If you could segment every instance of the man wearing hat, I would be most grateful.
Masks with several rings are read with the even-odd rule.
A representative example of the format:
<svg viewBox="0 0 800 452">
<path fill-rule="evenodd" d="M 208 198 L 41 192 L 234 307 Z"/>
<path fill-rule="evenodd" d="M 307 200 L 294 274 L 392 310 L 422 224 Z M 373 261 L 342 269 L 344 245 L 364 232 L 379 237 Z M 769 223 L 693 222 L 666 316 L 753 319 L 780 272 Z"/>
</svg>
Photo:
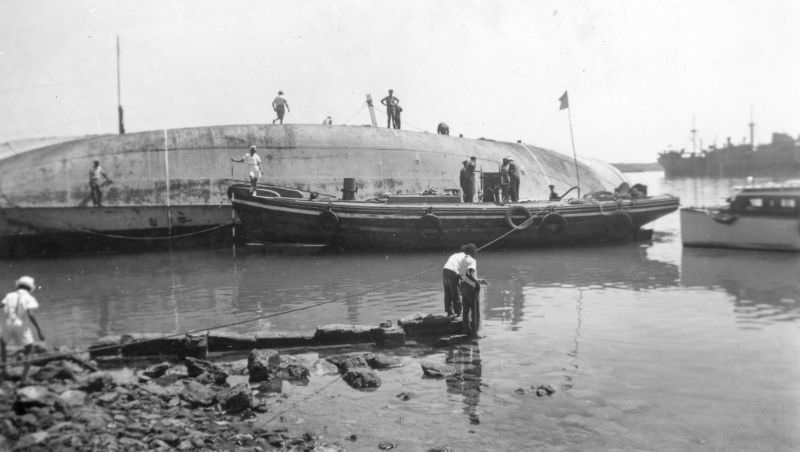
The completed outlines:
<svg viewBox="0 0 800 452">
<path fill-rule="evenodd" d="M 44 337 L 32 311 L 39 307 L 37 300 L 31 294 L 35 288 L 35 283 L 33 278 L 29 276 L 22 276 L 16 282 L 16 290 L 7 294 L 0 304 L 2 308 L 0 320 L 0 357 L 2 361 L 2 372 L 0 380 L 7 378 L 6 364 L 7 360 L 7 344 L 10 343 L 16 346 L 24 346 L 24 368 L 21 381 L 25 383 L 30 366 L 29 358 L 34 341 L 31 325 L 35 327 L 39 337 L 43 341 Z"/>
<path fill-rule="evenodd" d="M 290 111 L 288 103 L 284 97 L 282 97 L 284 93 L 282 91 L 278 91 L 278 94 L 273 101 L 272 105 L 275 112 L 276 112 L 277 118 L 273 119 L 272 123 L 275 124 L 276 121 L 280 121 L 280 124 L 283 124 L 284 113 Z"/>
<path fill-rule="evenodd" d="M 470 243 L 460 247 L 460 251 L 451 255 L 446 262 L 443 269 L 444 302 L 447 315 L 459 315 L 463 309 L 463 330 L 468 334 L 473 335 L 477 333 L 477 304 L 481 284 L 486 282 L 477 278 L 477 263 L 476 258 L 477 248 L 474 244 Z"/>
</svg>

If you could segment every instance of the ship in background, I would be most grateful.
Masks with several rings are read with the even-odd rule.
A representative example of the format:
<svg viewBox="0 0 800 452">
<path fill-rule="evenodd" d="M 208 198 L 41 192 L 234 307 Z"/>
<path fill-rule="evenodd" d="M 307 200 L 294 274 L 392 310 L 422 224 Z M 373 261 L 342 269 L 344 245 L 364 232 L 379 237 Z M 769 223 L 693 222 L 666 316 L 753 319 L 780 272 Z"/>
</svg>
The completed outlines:
<svg viewBox="0 0 800 452">
<path fill-rule="evenodd" d="M 664 169 L 666 178 L 687 177 L 738 177 L 749 176 L 794 177 L 800 174 L 800 136 L 796 139 L 786 133 L 773 133 L 771 143 L 755 145 L 753 137 L 754 124 L 751 120 L 750 125 L 750 143 L 733 144 L 729 136 L 724 147 L 710 146 L 706 149 L 697 150 L 694 144 L 697 130 L 693 127 L 692 134 L 693 152 L 668 150 L 659 154 L 658 162 Z"/>
</svg>

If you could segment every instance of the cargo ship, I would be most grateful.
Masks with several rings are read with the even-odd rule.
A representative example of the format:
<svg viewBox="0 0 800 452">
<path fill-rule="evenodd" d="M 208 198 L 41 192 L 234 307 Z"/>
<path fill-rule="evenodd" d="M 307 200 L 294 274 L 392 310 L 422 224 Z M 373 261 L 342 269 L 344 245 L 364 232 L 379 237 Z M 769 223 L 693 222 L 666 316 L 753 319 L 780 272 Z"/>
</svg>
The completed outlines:
<svg viewBox="0 0 800 452">
<path fill-rule="evenodd" d="M 658 162 L 664 169 L 666 178 L 687 177 L 731 177 L 754 176 L 794 176 L 800 174 L 800 139 L 796 140 L 789 135 L 782 133 L 773 133 L 771 143 L 756 145 L 752 142 L 735 145 L 729 138 L 723 147 L 710 146 L 697 152 L 675 151 L 665 151 L 659 154 Z"/>
<path fill-rule="evenodd" d="M 351 199 L 369 199 L 388 194 L 407 194 L 458 189 L 461 163 L 475 155 L 479 174 L 496 172 L 502 158 L 511 156 L 522 169 L 520 199 L 547 199 L 550 184 L 563 193 L 580 182 L 579 192 L 611 192 L 627 179 L 608 163 L 583 158 L 574 163 L 573 158 L 554 151 L 522 143 L 458 137 L 368 126 L 320 125 L 255 125 L 224 125 L 6 143 L 0 149 L 0 255 L 11 256 L 69 253 L 90 250 L 116 250 L 230 244 L 236 219 L 226 192 L 231 183 L 247 181 L 248 166 L 230 160 L 242 157 L 253 144 L 263 161 L 263 182 L 339 198 L 347 178 Z M 102 188 L 102 206 L 94 206 L 90 200 L 89 171 L 97 160 L 110 180 Z M 484 190 L 478 177 L 478 192 Z"/>
</svg>

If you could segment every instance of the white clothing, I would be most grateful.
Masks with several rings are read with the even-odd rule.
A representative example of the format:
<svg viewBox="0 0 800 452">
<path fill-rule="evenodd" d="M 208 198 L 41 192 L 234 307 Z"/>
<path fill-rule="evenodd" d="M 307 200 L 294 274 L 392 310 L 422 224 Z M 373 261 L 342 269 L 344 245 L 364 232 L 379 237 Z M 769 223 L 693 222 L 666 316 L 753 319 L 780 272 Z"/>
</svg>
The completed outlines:
<svg viewBox="0 0 800 452">
<path fill-rule="evenodd" d="M 456 273 L 465 281 L 467 281 L 466 275 L 469 269 L 473 269 L 475 273 L 474 276 L 477 280 L 477 263 L 475 259 L 463 252 L 459 252 L 450 256 L 444 265 L 444 269 L 448 269 Z"/>
<path fill-rule="evenodd" d="M 22 345 L 34 344 L 34 338 L 29 317 L 27 312 L 39 308 L 37 300 L 27 291 L 23 289 L 17 289 L 16 291 L 8 293 L 0 304 L 2 307 L 2 321 L 0 321 L 0 328 L 2 331 L 2 338 L 7 344 Z"/>
<path fill-rule="evenodd" d="M 250 166 L 249 177 L 252 178 L 257 178 L 261 176 L 261 159 L 259 155 L 255 153 L 251 155 L 248 151 L 243 157 L 243 161 Z"/>
</svg>

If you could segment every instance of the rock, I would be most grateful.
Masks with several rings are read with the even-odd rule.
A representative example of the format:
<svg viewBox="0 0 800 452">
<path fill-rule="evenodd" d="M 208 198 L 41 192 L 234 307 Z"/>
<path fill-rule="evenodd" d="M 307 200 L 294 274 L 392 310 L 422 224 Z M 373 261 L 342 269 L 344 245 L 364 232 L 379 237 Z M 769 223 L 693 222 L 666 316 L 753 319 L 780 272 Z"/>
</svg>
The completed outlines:
<svg viewBox="0 0 800 452">
<path fill-rule="evenodd" d="M 417 314 L 403 318 L 397 322 L 408 337 L 443 336 L 463 333 L 461 319 L 456 317 L 449 317 L 443 314 L 439 315 L 430 314 L 426 315 Z"/>
<path fill-rule="evenodd" d="M 411 394 L 406 392 L 400 392 L 402 393 L 398 393 L 395 397 L 403 401 L 407 401 L 411 399 Z"/>
<path fill-rule="evenodd" d="M 92 406 L 85 406 L 80 408 L 74 412 L 72 417 L 73 421 L 85 424 L 90 430 L 100 430 L 105 431 L 107 427 L 113 420 L 110 415 L 98 407 Z"/>
<path fill-rule="evenodd" d="M 111 389 L 114 385 L 114 381 L 111 375 L 106 372 L 100 371 L 96 372 L 93 372 L 80 379 L 79 384 L 79 388 L 89 393 L 97 392 Z"/>
<path fill-rule="evenodd" d="M 75 407 L 84 405 L 87 397 L 87 393 L 83 391 L 79 390 L 67 390 L 58 396 L 59 400 L 63 403 L 68 407 Z"/>
<path fill-rule="evenodd" d="M 112 404 L 119 397 L 119 393 L 115 392 L 109 392 L 103 394 L 99 397 L 96 399 L 100 402 L 104 404 Z"/>
<path fill-rule="evenodd" d="M 215 393 L 207 387 L 195 381 L 186 381 L 184 388 L 180 395 L 183 400 L 194 406 L 211 406 L 215 401 Z"/>
<path fill-rule="evenodd" d="M 311 367 L 311 373 L 316 376 L 335 375 L 339 373 L 338 367 L 333 364 L 333 363 L 326 359 L 319 359 L 315 361 Z"/>
<path fill-rule="evenodd" d="M 47 382 L 51 382 L 55 380 L 75 380 L 75 373 L 71 367 L 65 365 L 64 361 L 52 361 L 47 363 L 36 371 L 37 372 L 31 374 L 32 378 L 38 381 Z"/>
<path fill-rule="evenodd" d="M 304 384 L 308 383 L 310 372 L 307 366 L 305 366 L 296 356 L 288 356 L 282 355 L 280 358 L 280 363 L 278 368 L 276 374 L 281 379 L 293 382 L 298 382 Z"/>
<path fill-rule="evenodd" d="M 374 369 L 386 369 L 399 367 L 404 366 L 402 362 L 399 358 L 378 353 L 371 356 L 367 357 L 367 362 L 370 367 Z"/>
<path fill-rule="evenodd" d="M 381 379 L 374 370 L 367 368 L 353 368 L 344 373 L 342 379 L 355 389 L 365 389 L 378 388 L 381 384 Z"/>
<path fill-rule="evenodd" d="M 372 357 L 372 353 L 348 353 L 346 354 L 336 355 L 325 358 L 337 367 L 340 373 L 346 373 L 348 370 L 358 368 L 369 368 L 368 359 Z"/>
<path fill-rule="evenodd" d="M 118 440 L 118 444 L 126 450 L 145 450 L 147 445 L 147 444 L 137 439 L 127 437 L 123 437 Z"/>
<path fill-rule="evenodd" d="M 186 357 L 185 362 L 189 377 L 198 378 L 203 380 L 203 382 L 208 382 L 219 385 L 225 385 L 227 380 L 228 374 L 218 366 L 208 361 L 190 357 Z M 203 374 L 208 374 L 204 377 L 200 378 Z"/>
<path fill-rule="evenodd" d="M 390 326 L 386 327 L 382 326 L 380 328 L 373 330 L 373 338 L 377 345 L 381 347 L 398 347 L 405 344 L 406 334 L 404 329 L 398 326 L 392 327 Z"/>
<path fill-rule="evenodd" d="M 55 400 L 55 394 L 51 393 L 47 387 L 38 385 L 32 385 L 23 387 L 17 390 L 17 398 L 15 403 L 18 414 L 26 412 L 26 409 L 33 406 L 52 406 Z"/>
<path fill-rule="evenodd" d="M 280 366 L 280 354 L 274 350 L 252 350 L 248 356 L 248 362 L 247 366 L 250 383 L 254 382 L 267 381 L 273 378 L 275 370 Z"/>
<path fill-rule="evenodd" d="M 552 385 L 546 384 L 548 385 L 531 385 L 531 388 L 535 393 L 538 397 L 547 396 L 551 396 L 556 390 Z"/>
<path fill-rule="evenodd" d="M 24 436 L 18 441 L 16 445 L 13 449 L 13 451 L 22 451 L 27 450 L 37 445 L 45 443 L 49 436 L 49 434 L 45 431 L 38 431 Z"/>
<path fill-rule="evenodd" d="M 150 378 L 158 378 L 164 375 L 169 368 L 170 368 L 170 364 L 166 362 L 161 363 L 157 364 L 147 367 L 142 373 L 146 376 Z"/>
<path fill-rule="evenodd" d="M 442 378 L 451 376 L 455 375 L 457 371 L 455 367 L 445 364 L 436 363 L 431 361 L 422 361 L 420 364 L 423 370 L 424 376 L 432 378 Z"/>
<path fill-rule="evenodd" d="M 253 407 L 253 396 L 249 384 L 245 383 L 240 383 L 229 389 L 219 396 L 221 407 L 226 413 L 233 414 L 239 413 Z"/>
</svg>

